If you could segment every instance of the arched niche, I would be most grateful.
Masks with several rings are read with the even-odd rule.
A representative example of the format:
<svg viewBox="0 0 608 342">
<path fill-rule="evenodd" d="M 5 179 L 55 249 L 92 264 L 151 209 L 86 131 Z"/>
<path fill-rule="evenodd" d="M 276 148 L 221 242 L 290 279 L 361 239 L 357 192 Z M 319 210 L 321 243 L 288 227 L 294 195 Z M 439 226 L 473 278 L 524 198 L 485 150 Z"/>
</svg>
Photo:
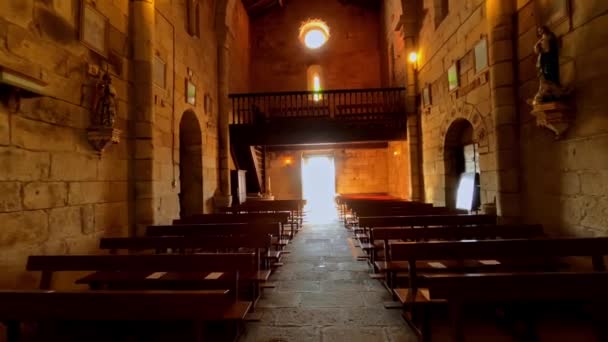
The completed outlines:
<svg viewBox="0 0 608 342">
<path fill-rule="evenodd" d="M 179 131 L 180 151 L 180 193 L 179 197 L 180 201 L 180 217 L 186 217 L 191 215 L 203 213 L 204 208 L 203 189 L 203 171 L 202 156 L 203 152 L 202 143 L 202 133 L 199 121 L 195 113 L 189 110 L 184 113 L 180 121 Z"/>
</svg>

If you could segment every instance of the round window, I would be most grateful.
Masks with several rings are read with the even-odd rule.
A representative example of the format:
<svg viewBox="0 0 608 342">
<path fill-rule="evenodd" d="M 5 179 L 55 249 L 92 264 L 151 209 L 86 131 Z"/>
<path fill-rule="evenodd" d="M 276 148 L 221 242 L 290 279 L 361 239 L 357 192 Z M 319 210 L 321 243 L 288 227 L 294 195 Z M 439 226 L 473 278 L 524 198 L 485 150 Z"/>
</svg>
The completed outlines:
<svg viewBox="0 0 608 342">
<path fill-rule="evenodd" d="M 317 49 L 321 47 L 326 44 L 329 39 L 329 28 L 326 23 L 320 20 L 316 19 L 314 20 L 310 20 L 302 25 L 300 29 L 300 39 L 305 46 L 310 49 Z"/>
</svg>

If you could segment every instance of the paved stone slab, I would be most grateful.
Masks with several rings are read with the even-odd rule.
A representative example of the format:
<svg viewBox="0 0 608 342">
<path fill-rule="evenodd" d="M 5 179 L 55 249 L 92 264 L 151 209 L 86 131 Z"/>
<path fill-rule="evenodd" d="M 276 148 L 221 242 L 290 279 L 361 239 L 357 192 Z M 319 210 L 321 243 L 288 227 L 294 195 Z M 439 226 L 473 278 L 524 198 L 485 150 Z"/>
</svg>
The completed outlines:
<svg viewBox="0 0 608 342">
<path fill-rule="evenodd" d="M 416 341 L 415 336 L 402 319 L 400 310 L 388 310 L 384 308 L 383 303 L 391 300 L 391 296 L 378 280 L 368 278 L 370 270 L 366 261 L 357 261 L 347 241 L 351 234 L 338 223 L 326 224 L 305 225 L 303 231 L 298 234 L 287 248 L 290 253 L 283 259 L 284 265 L 274 272 L 270 279 L 277 287 L 270 289 L 265 289 L 256 311 L 261 314 L 260 322 L 248 322 L 246 332 L 239 341 L 251 342 L 312 341 L 346 341 L 350 342 L 363 341 Z"/>
</svg>

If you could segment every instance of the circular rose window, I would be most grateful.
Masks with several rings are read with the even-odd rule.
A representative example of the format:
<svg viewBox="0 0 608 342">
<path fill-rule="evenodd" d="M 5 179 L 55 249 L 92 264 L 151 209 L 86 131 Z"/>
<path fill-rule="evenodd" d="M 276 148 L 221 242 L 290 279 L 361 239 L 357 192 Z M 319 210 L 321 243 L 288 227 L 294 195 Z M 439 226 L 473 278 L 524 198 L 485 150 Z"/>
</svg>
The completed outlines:
<svg viewBox="0 0 608 342">
<path fill-rule="evenodd" d="M 320 20 L 316 19 L 314 20 L 310 20 L 302 25 L 300 29 L 300 39 L 305 46 L 310 49 L 317 49 L 321 47 L 326 44 L 329 39 L 329 28 L 326 23 Z"/>
</svg>

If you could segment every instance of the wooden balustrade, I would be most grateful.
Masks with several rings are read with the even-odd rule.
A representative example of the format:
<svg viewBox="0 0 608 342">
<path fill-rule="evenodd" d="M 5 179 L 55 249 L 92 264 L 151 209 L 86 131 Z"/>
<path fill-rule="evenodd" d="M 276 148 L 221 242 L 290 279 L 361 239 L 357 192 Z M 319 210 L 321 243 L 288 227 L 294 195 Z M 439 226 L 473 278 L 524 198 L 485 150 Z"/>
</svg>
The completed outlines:
<svg viewBox="0 0 608 342">
<path fill-rule="evenodd" d="M 231 124 L 235 125 L 252 124 L 262 124 L 277 120 L 314 118 L 348 122 L 367 121 L 405 121 L 405 88 L 378 88 L 376 89 L 327 90 L 321 92 L 307 91 L 270 93 L 236 94 L 229 95 L 232 102 L 232 119 Z"/>
</svg>

